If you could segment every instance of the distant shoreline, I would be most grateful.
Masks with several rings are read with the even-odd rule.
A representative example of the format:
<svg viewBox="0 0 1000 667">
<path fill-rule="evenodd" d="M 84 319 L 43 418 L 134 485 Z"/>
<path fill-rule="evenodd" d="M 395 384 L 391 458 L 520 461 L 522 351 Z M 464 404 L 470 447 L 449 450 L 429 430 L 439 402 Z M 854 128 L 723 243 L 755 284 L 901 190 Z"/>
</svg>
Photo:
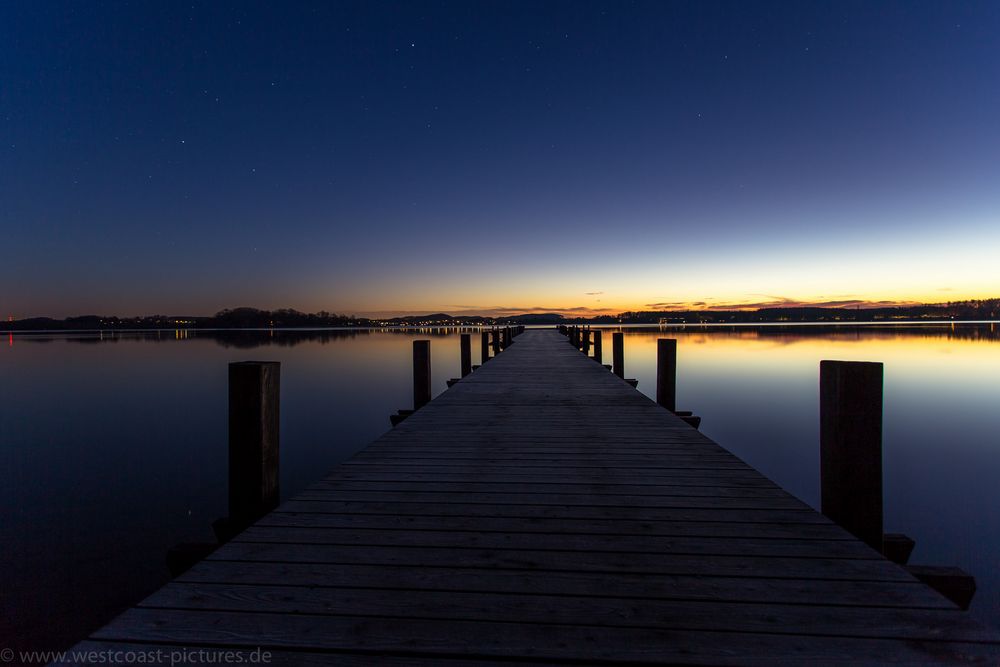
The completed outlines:
<svg viewBox="0 0 1000 667">
<path fill-rule="evenodd" d="M 485 324 L 441 324 L 409 325 L 385 326 L 277 327 L 201 327 L 195 326 L 155 327 L 56 329 L 12 329 L 0 328 L 1 334 L 25 334 L 104 333 L 108 332 L 121 333 L 170 332 L 185 330 L 208 333 L 215 332 L 267 332 L 274 331 L 297 332 L 338 331 L 397 331 L 435 329 L 475 329 L 490 328 L 497 325 Z M 588 325 L 594 328 L 660 328 L 667 329 L 736 327 L 743 328 L 766 327 L 870 327 L 925 326 L 965 324 L 1000 324 L 1000 319 L 986 320 L 923 320 L 835 321 L 756 322 L 665 323 L 661 324 L 641 323 L 601 323 Z M 567 322 L 531 323 L 528 328 L 554 327 Z"/>
<path fill-rule="evenodd" d="M 225 309 L 211 316 L 161 315 L 130 317 L 86 315 L 61 319 L 38 317 L 0 322 L 0 331 L 9 332 L 23 331 L 190 330 L 363 329 L 394 329 L 410 327 L 473 327 L 514 325 L 537 326 L 571 325 L 615 326 L 806 325 L 978 322 L 1000 322 L 1000 298 L 957 302 L 864 308 L 795 306 L 741 310 L 632 311 L 588 317 L 567 317 L 558 312 L 536 312 L 505 316 L 453 315 L 441 312 L 422 315 L 387 318 L 360 317 L 329 312 L 303 313 L 293 309 L 263 310 L 247 307 Z"/>
</svg>

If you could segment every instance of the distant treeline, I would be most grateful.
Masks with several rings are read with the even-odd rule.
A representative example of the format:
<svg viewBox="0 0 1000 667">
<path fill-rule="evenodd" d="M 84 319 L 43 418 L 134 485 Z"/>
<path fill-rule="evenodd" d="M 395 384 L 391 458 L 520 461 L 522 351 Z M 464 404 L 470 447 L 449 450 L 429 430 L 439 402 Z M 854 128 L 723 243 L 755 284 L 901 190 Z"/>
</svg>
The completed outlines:
<svg viewBox="0 0 1000 667">
<path fill-rule="evenodd" d="M 379 319 L 359 317 L 322 311 L 315 313 L 305 313 L 292 309 L 281 309 L 272 311 L 246 307 L 225 309 L 211 316 L 169 316 L 161 315 L 130 317 L 87 315 L 66 318 L 61 320 L 45 317 L 22 319 L 0 323 L 0 331 L 51 330 L 148 329 L 202 328 L 207 329 L 298 328 L 410 326 L 429 325 L 441 326 L 480 325 L 490 325 L 508 322 L 514 318 L 494 318 L 478 316 L 453 316 L 441 313 L 425 315 Z M 557 314 L 548 317 L 558 318 Z"/>
<path fill-rule="evenodd" d="M 1000 318 L 1000 298 L 968 301 L 893 307 L 863 308 L 784 307 L 752 310 L 641 311 L 591 317 L 568 318 L 556 313 L 535 313 L 501 317 L 453 316 L 445 313 L 377 319 L 343 315 L 328 312 L 304 313 L 292 309 L 266 310 L 245 307 L 223 310 L 212 316 L 150 316 L 126 318 L 111 316 L 86 315 L 59 320 L 45 317 L 8 321 L 0 324 L 1 331 L 140 329 L 168 329 L 191 328 L 214 329 L 289 328 L 424 326 L 487 326 L 513 323 L 534 324 L 578 323 L 587 324 L 632 324 L 683 323 L 706 324 L 801 322 L 869 322 L 901 320 L 929 321 L 964 320 L 995 320 Z"/>
<path fill-rule="evenodd" d="M 634 324 L 645 323 L 763 323 L 786 322 L 868 322 L 902 320 L 994 320 L 1000 317 L 1000 299 L 985 299 L 937 304 L 869 308 L 865 307 L 857 308 L 789 307 L 767 308 L 750 311 L 727 310 L 660 311 L 625 312 L 610 321 Z"/>
</svg>

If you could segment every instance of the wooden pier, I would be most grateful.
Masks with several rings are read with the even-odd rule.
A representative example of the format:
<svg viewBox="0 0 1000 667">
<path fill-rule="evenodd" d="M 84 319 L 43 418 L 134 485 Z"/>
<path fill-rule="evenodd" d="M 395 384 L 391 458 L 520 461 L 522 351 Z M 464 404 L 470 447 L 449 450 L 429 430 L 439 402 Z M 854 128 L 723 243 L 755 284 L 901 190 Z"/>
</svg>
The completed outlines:
<svg viewBox="0 0 1000 667">
<path fill-rule="evenodd" d="M 284 503 L 181 576 L 96 632 L 77 650 L 267 650 L 272 665 L 412 665 L 652 663 L 731 664 L 1000 663 L 1000 637 L 922 583 L 576 349 L 556 330 L 528 330 L 505 349 L 308 489 Z"/>
</svg>

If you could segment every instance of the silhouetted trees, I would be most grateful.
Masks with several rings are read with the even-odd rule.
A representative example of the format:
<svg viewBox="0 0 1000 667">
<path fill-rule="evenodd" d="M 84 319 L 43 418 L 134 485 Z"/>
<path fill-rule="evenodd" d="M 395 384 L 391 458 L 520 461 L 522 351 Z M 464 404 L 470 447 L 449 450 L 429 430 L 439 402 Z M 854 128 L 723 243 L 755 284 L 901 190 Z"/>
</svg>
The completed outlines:
<svg viewBox="0 0 1000 667">
<path fill-rule="evenodd" d="M 729 324 L 799 322 L 842 322 L 992 320 L 1000 319 L 1000 299 L 982 299 L 936 304 L 867 308 L 788 307 L 741 310 L 641 311 L 599 316 L 567 318 L 557 313 L 535 313 L 496 317 L 474 316 L 453 316 L 445 313 L 377 319 L 342 315 L 325 311 L 305 313 L 292 309 L 264 310 L 248 307 L 225 309 L 209 317 L 159 315 L 127 318 L 112 316 L 85 315 L 59 320 L 41 317 L 0 323 L 0 331 L 166 329 L 201 328 L 226 329 L 364 327 L 407 326 L 469 326 L 507 324 L 546 324 L 569 323 L 598 324 Z"/>
</svg>

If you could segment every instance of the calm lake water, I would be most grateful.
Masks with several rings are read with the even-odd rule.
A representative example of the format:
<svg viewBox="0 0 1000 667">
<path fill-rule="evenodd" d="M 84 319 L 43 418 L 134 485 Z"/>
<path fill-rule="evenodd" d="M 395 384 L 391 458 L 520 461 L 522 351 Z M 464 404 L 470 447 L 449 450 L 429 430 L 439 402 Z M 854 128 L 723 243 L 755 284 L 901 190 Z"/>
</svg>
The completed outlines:
<svg viewBox="0 0 1000 667">
<path fill-rule="evenodd" d="M 226 513 L 227 362 L 251 359 L 282 361 L 281 485 L 283 498 L 292 495 L 389 428 L 388 414 L 411 404 L 411 340 L 431 338 L 435 393 L 445 390 L 445 379 L 459 375 L 459 330 L 289 331 L 5 334 L 0 355 L 0 531 L 0 645 L 61 648 L 166 581 L 165 552 L 172 544 L 213 540 L 211 522 Z M 814 327 L 806 326 L 626 328 L 625 375 L 638 378 L 640 391 L 654 392 L 656 337 L 679 339 L 678 407 L 703 416 L 702 431 L 810 504 L 818 508 L 818 369 L 821 358 L 885 362 L 885 524 L 888 532 L 905 532 L 918 542 L 911 562 L 960 566 L 976 576 L 979 589 L 971 610 L 988 624 L 1000 625 L 1000 354 L 1000 326 L 983 324 Z M 479 339 L 473 335 L 473 359 L 479 359 Z M 610 336 L 606 335 L 605 362 L 610 360 Z"/>
</svg>

